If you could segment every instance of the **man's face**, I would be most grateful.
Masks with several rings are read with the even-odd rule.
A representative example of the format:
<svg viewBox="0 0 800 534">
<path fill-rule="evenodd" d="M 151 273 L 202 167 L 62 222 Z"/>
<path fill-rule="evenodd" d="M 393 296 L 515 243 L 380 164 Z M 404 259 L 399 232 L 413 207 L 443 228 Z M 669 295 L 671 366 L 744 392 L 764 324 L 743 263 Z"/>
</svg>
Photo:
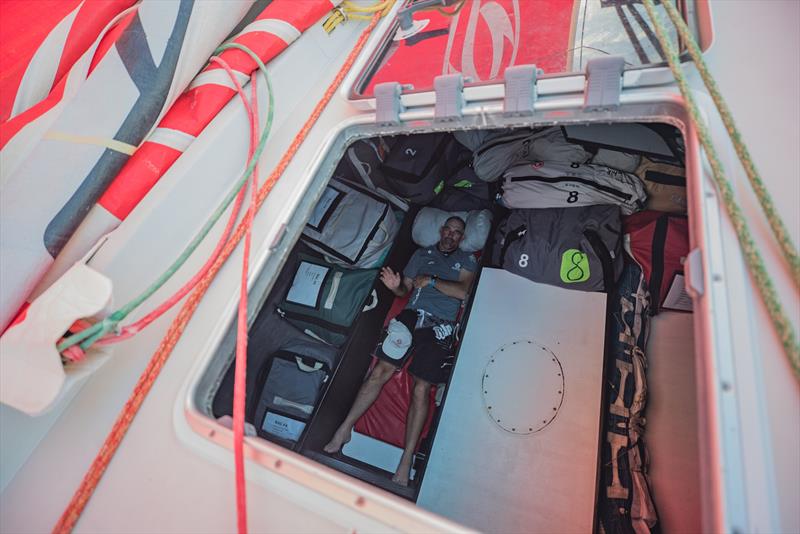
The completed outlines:
<svg viewBox="0 0 800 534">
<path fill-rule="evenodd" d="M 465 227 L 463 223 L 458 219 L 449 219 L 440 230 L 440 234 L 439 249 L 444 252 L 451 252 L 457 249 L 463 239 Z"/>
</svg>

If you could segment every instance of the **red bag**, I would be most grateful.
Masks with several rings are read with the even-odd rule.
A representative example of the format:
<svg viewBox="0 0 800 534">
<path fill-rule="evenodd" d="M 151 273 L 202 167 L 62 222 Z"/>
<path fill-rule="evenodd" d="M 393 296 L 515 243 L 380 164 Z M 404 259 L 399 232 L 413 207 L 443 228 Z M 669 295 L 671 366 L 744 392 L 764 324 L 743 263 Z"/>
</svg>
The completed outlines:
<svg viewBox="0 0 800 534">
<path fill-rule="evenodd" d="M 651 314 L 655 316 L 661 308 L 683 311 L 692 311 L 691 299 L 685 291 L 683 263 L 689 252 L 689 244 L 688 221 L 686 217 L 654 211 L 641 211 L 623 219 L 625 249 L 637 264 L 641 267 L 651 295 Z"/>
</svg>

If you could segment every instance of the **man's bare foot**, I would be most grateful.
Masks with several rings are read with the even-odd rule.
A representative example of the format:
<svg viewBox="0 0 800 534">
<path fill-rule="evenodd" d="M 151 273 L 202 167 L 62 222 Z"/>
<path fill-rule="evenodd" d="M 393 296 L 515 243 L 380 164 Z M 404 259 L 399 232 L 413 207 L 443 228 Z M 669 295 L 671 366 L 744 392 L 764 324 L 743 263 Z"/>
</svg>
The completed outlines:
<svg viewBox="0 0 800 534">
<path fill-rule="evenodd" d="M 330 441 L 324 446 L 323 451 L 329 454 L 333 454 L 339 452 L 343 446 L 351 440 L 351 428 L 345 428 L 339 427 Z"/>
<path fill-rule="evenodd" d="M 406 460 L 405 458 L 401 458 L 401 460 L 395 473 L 392 478 L 392 481 L 402 486 L 409 486 L 409 481 L 411 465 L 411 459 Z"/>
</svg>

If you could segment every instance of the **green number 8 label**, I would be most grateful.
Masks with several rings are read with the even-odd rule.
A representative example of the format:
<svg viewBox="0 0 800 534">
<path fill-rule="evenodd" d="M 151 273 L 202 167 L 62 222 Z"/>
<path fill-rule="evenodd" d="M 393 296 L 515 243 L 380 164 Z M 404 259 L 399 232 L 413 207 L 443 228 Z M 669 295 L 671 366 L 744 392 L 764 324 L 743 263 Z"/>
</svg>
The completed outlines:
<svg viewBox="0 0 800 534">
<path fill-rule="evenodd" d="M 562 258 L 560 274 L 561 280 L 565 283 L 573 283 L 582 282 L 588 280 L 590 276 L 589 260 L 587 255 L 579 250 L 575 249 L 568 249 L 562 254 Z"/>
</svg>

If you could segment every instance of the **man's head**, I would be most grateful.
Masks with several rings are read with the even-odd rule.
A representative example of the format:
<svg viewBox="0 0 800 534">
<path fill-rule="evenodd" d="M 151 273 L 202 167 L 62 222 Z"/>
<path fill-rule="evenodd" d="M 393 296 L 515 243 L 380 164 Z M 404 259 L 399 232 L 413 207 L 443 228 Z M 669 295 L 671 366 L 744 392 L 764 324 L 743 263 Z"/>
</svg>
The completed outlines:
<svg viewBox="0 0 800 534">
<path fill-rule="evenodd" d="M 455 251 L 459 246 L 464 237 L 465 227 L 465 223 L 460 217 L 454 216 L 447 219 L 447 220 L 440 230 L 440 239 L 438 245 L 440 251 L 448 253 Z"/>
</svg>

